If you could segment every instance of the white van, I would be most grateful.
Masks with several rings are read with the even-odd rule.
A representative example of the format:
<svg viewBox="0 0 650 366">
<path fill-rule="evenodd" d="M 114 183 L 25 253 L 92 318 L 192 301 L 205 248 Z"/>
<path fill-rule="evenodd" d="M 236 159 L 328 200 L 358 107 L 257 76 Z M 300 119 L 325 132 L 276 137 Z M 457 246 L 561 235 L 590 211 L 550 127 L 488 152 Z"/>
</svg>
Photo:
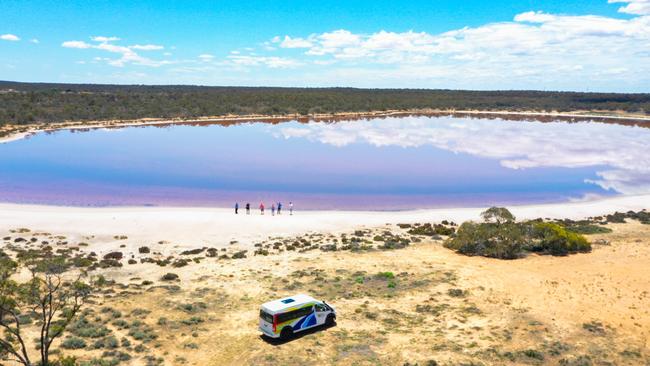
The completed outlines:
<svg viewBox="0 0 650 366">
<path fill-rule="evenodd" d="M 323 301 L 319 301 L 307 295 L 301 294 L 273 301 L 262 304 L 260 311 L 259 330 L 268 337 L 286 339 L 294 333 L 325 324 L 330 325 L 334 324 L 336 317 L 336 312 L 334 308 Z"/>
</svg>

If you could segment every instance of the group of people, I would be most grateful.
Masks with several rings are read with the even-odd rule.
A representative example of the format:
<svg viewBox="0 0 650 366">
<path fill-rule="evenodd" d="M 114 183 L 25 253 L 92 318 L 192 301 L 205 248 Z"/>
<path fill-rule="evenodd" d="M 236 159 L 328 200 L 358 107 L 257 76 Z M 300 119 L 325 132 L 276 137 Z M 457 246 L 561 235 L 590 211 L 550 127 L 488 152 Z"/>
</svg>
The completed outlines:
<svg viewBox="0 0 650 366">
<path fill-rule="evenodd" d="M 282 212 L 283 204 L 280 202 L 271 204 L 271 215 L 275 217 L 276 211 L 279 216 Z M 265 206 L 263 202 L 260 202 L 259 208 L 261 215 L 265 215 Z M 245 207 L 246 214 L 249 216 L 251 208 L 251 204 L 246 202 Z M 293 213 L 293 203 L 289 201 L 289 214 L 292 215 Z M 238 202 L 236 202 L 234 207 L 235 209 L 235 214 L 239 214 L 238 213 L 240 207 Z"/>
</svg>

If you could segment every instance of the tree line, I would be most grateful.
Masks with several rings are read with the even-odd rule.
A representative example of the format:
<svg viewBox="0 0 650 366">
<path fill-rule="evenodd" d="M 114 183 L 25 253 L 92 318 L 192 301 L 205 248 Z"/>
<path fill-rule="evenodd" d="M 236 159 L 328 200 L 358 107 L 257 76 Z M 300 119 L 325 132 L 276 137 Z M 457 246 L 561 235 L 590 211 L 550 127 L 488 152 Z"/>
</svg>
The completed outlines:
<svg viewBox="0 0 650 366">
<path fill-rule="evenodd" d="M 646 114 L 650 113 L 650 94 L 585 93 L 579 92 L 433 90 L 421 89 L 302 88 L 256 87 L 217 87 L 174 85 L 149 86 L 145 85 L 115 85 L 27 83 L 0 81 L 0 125 L 9 124 L 49 123 L 67 121 L 120 120 L 144 118 L 191 118 L 204 116 L 261 114 L 266 115 L 280 115 L 378 111 L 428 109 L 535 111 L 555 111 L 562 112 L 579 110 L 616 111 Z"/>
</svg>

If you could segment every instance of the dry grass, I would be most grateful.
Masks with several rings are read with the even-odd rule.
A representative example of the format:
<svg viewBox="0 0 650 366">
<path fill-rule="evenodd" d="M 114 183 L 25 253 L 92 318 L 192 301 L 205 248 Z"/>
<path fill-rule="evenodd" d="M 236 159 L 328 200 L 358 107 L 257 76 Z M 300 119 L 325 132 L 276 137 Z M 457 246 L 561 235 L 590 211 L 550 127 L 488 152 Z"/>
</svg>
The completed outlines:
<svg viewBox="0 0 650 366">
<path fill-rule="evenodd" d="M 119 360 L 125 365 L 234 365 L 318 364 L 351 365 L 403 364 L 476 365 L 528 364 L 535 365 L 636 365 L 649 363 L 650 301 L 650 226 L 632 222 L 625 224 L 609 224 L 614 232 L 590 236 L 590 240 L 605 239 L 610 245 L 597 245 L 592 253 L 565 257 L 531 256 L 521 260 L 510 261 L 460 256 L 442 247 L 439 241 L 412 242 L 403 249 L 383 250 L 377 248 L 355 251 L 285 250 L 296 238 L 273 238 L 269 243 L 280 241 L 282 251 L 272 247 L 269 255 L 253 255 L 251 250 L 242 260 L 207 257 L 205 251 L 188 256 L 189 264 L 179 268 L 139 262 L 140 257 L 180 258 L 180 254 L 163 251 L 175 244 L 138 243 L 150 247 L 152 253 L 136 253 L 137 264 L 126 264 L 130 256 L 123 258 L 123 267 L 95 270 L 116 283 L 104 285 L 86 308 L 87 331 L 74 336 L 84 339 L 86 348 L 61 351 L 87 361 L 92 359 Z M 266 342 L 257 330 L 257 313 L 261 302 L 302 291 L 327 300 L 336 307 L 340 317 L 336 327 L 309 333 L 287 343 Z M 73 240 L 42 234 L 37 240 L 63 247 L 76 247 L 83 253 L 98 249 L 88 237 L 85 246 L 76 245 Z M 308 240 L 325 245 L 334 241 L 333 235 L 314 235 Z M 359 234 L 362 241 L 384 233 L 386 226 Z M 6 233 L 12 246 L 16 237 L 32 238 L 33 232 Z M 169 271 L 180 275 L 177 281 L 161 281 L 161 276 Z M 388 228 L 406 238 L 406 229 Z M 234 245 L 225 252 L 231 255 L 241 249 Z"/>
</svg>

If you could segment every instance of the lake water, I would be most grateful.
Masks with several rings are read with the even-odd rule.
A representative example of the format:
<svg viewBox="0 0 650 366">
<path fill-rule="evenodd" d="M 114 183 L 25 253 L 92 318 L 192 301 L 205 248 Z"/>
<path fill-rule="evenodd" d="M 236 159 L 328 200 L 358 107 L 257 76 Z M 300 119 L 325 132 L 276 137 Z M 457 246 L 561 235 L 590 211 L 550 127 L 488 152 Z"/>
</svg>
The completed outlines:
<svg viewBox="0 0 650 366">
<path fill-rule="evenodd" d="M 365 209 L 392 210 L 435 207 L 500 205 L 578 200 L 621 194 L 650 193 L 650 128 L 591 122 L 544 122 L 473 118 L 407 116 L 326 123 L 316 122 L 248 123 L 200 126 L 186 125 L 157 126 L 40 133 L 23 140 L 0 144 L 0 201 L 9 202 L 91 206 L 119 205 L 230 206 L 250 202 L 254 208 L 262 201 L 269 207 L 271 202 L 293 203 L 297 209 Z"/>
</svg>

